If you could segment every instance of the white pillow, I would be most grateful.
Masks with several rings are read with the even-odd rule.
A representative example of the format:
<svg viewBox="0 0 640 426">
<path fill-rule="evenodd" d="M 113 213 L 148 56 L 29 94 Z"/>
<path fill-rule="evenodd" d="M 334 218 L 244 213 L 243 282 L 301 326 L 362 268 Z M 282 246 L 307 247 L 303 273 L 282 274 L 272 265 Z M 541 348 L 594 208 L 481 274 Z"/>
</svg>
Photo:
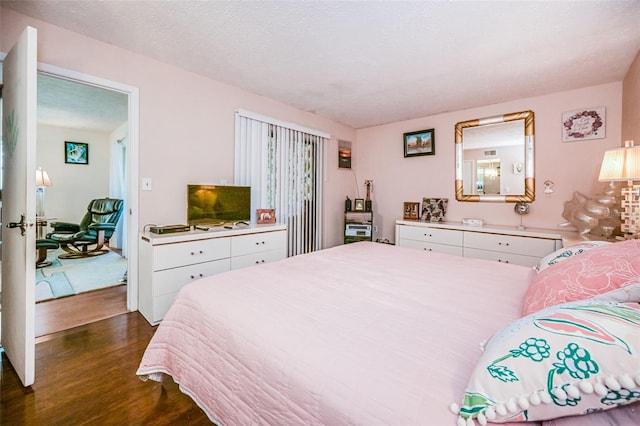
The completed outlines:
<svg viewBox="0 0 640 426">
<path fill-rule="evenodd" d="M 586 414 L 640 401 L 640 304 L 637 300 L 625 303 L 612 300 L 583 300 L 550 307 L 515 321 L 494 335 L 488 343 L 469 381 L 461 407 L 452 403 L 452 410 L 459 414 L 458 425 L 473 425 L 474 420 L 483 425 L 489 422 L 539 421 L 566 416 Z"/>
<path fill-rule="evenodd" d="M 588 250 L 605 245 L 610 244 L 612 242 L 602 241 L 585 241 L 571 246 L 559 249 L 542 258 L 533 268 L 539 273 L 549 267 L 557 264 L 573 256 L 581 254 Z"/>
</svg>

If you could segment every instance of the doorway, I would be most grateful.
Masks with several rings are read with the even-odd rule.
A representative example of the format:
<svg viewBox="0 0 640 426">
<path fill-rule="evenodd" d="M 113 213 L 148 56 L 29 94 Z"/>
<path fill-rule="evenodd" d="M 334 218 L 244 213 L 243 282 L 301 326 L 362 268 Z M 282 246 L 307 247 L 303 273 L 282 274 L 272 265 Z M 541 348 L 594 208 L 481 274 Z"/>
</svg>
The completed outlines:
<svg viewBox="0 0 640 426">
<path fill-rule="evenodd" d="M 83 207 L 73 209 L 78 214 L 85 212 L 89 199 L 106 197 L 125 199 L 125 207 L 120 222 L 120 231 L 114 245 L 118 252 L 126 258 L 126 295 L 123 309 L 129 311 L 137 310 L 137 298 L 138 292 L 137 271 L 138 198 L 137 187 L 138 173 L 137 169 L 138 153 L 138 116 L 139 100 L 137 88 L 46 64 L 39 64 L 38 69 L 39 87 L 41 79 L 51 82 L 62 82 L 67 89 L 61 97 L 67 102 L 79 102 L 73 96 L 86 91 L 95 93 L 102 91 L 106 98 L 125 99 L 124 125 L 110 131 L 106 137 L 107 153 L 114 147 L 124 156 L 119 157 L 120 163 L 106 164 L 107 176 L 120 175 L 120 196 L 111 191 L 115 182 L 103 183 L 103 187 L 109 188 L 106 193 L 102 191 L 98 197 L 89 194 L 83 195 L 80 187 L 72 197 L 67 194 L 60 197 L 65 204 L 76 199 Z M 56 156 L 58 163 L 64 155 L 64 140 L 59 140 L 51 152 L 42 151 L 38 147 L 37 162 L 42 162 L 48 156 Z M 73 221 L 79 217 L 63 217 L 55 213 L 56 209 L 52 207 L 51 217 L 65 221 Z M 99 150 L 90 152 L 89 161 L 96 162 L 100 158 Z M 53 201 L 55 191 L 65 193 L 54 187 L 48 189 L 47 195 Z M 61 110 L 56 113 L 48 111 L 49 115 L 58 114 L 57 120 L 64 120 L 65 113 Z M 49 171 L 52 182 L 64 182 L 59 173 L 57 178 Z M 38 96 L 38 126 L 40 126 L 40 96 Z M 42 106 L 43 111 L 56 105 L 48 104 Z M 72 117 L 67 115 L 66 120 L 73 121 Z M 83 180 L 83 176 L 77 176 L 76 180 Z M 45 206 L 50 205 L 45 197 Z M 45 126 L 53 126 L 49 121 Z M 0 77 L 2 63 L 0 61 Z M 85 127 L 83 131 L 91 131 Z M 110 153 L 107 158 L 113 158 Z M 105 108 L 102 112 L 107 115 Z M 124 292 L 120 289 L 120 296 Z"/>
</svg>

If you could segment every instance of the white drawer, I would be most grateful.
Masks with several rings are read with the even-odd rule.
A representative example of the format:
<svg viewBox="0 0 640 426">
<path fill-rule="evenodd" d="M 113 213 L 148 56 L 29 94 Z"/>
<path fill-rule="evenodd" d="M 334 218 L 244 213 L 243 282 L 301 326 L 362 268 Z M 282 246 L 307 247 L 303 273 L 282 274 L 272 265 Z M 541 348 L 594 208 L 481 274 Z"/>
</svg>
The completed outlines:
<svg viewBox="0 0 640 426">
<path fill-rule="evenodd" d="M 167 294 L 156 297 L 153 298 L 152 317 L 150 322 L 154 325 L 160 322 L 166 314 L 169 309 L 173 303 L 178 292 L 177 291 L 172 293 Z"/>
<path fill-rule="evenodd" d="M 187 265 L 206 262 L 219 259 L 230 257 L 230 245 L 229 238 L 214 238 L 210 239 L 162 245 L 159 245 L 154 248 L 154 271 L 162 270 Z"/>
<path fill-rule="evenodd" d="M 450 254 L 459 256 L 463 256 L 463 248 L 460 246 L 441 244 L 427 242 L 407 239 L 401 239 L 399 245 L 405 247 L 422 250 Z"/>
<path fill-rule="evenodd" d="M 176 292 L 185 285 L 190 282 L 206 276 L 208 276 L 227 271 L 230 269 L 230 258 L 219 260 L 159 271 L 154 273 L 153 297 Z"/>
<path fill-rule="evenodd" d="M 464 248 L 464 256 L 467 257 L 491 260 L 503 263 L 507 263 L 531 267 L 537 264 L 540 259 L 539 257 L 510 253 L 501 252 L 469 248 Z"/>
<path fill-rule="evenodd" d="M 231 269 L 238 269 L 246 267 L 275 261 L 280 260 L 286 258 L 286 250 L 277 249 L 276 250 L 272 250 L 244 255 L 231 258 Z"/>
<path fill-rule="evenodd" d="M 555 241 L 550 239 L 524 237 L 505 235 L 491 234 L 476 232 L 464 232 L 464 246 L 467 248 L 473 248 L 501 252 L 512 253 L 541 258 L 555 250 Z"/>
<path fill-rule="evenodd" d="M 248 235 L 237 236 L 232 238 L 231 243 L 231 257 L 246 255 L 247 254 L 278 249 L 282 249 L 286 252 L 286 231 L 275 231 L 273 232 L 266 232 Z"/>
<path fill-rule="evenodd" d="M 462 246 L 463 242 L 463 231 L 415 226 L 399 226 L 399 239 L 413 240 L 457 246 Z"/>
</svg>

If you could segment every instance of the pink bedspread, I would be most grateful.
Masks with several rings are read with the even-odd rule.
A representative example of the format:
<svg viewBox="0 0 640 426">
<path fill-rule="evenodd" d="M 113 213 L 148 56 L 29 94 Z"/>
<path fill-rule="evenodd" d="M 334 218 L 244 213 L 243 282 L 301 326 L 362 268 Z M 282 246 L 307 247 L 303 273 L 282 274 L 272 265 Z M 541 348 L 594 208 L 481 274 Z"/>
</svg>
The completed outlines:
<svg viewBox="0 0 640 426">
<path fill-rule="evenodd" d="M 171 375 L 185 393 L 189 394 L 213 421 L 228 425 L 264 424 L 269 425 L 319 424 L 328 425 L 456 425 L 456 416 L 448 410 L 452 402 L 460 403 L 468 379 L 480 353 L 480 343 L 501 327 L 519 316 L 532 268 L 434 253 L 381 244 L 365 242 L 345 245 L 276 262 L 208 277 L 184 287 L 148 346 L 136 374 L 160 381 L 163 372 Z"/>
</svg>

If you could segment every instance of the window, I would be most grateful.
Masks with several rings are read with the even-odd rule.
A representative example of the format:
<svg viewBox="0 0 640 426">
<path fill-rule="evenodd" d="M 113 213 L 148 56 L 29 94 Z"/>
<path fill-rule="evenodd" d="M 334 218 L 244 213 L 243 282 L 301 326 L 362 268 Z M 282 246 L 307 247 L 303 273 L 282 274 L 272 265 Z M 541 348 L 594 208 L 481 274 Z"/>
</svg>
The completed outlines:
<svg viewBox="0 0 640 426">
<path fill-rule="evenodd" d="M 272 119 L 243 111 L 237 111 L 236 116 L 236 140 L 235 185 L 251 185 L 252 211 L 252 222 L 255 222 L 255 210 L 259 208 L 275 209 L 277 223 L 287 224 L 288 232 L 288 255 L 291 256 L 321 249 L 323 245 L 323 175 L 325 156 L 325 145 L 329 135 Z"/>
</svg>

